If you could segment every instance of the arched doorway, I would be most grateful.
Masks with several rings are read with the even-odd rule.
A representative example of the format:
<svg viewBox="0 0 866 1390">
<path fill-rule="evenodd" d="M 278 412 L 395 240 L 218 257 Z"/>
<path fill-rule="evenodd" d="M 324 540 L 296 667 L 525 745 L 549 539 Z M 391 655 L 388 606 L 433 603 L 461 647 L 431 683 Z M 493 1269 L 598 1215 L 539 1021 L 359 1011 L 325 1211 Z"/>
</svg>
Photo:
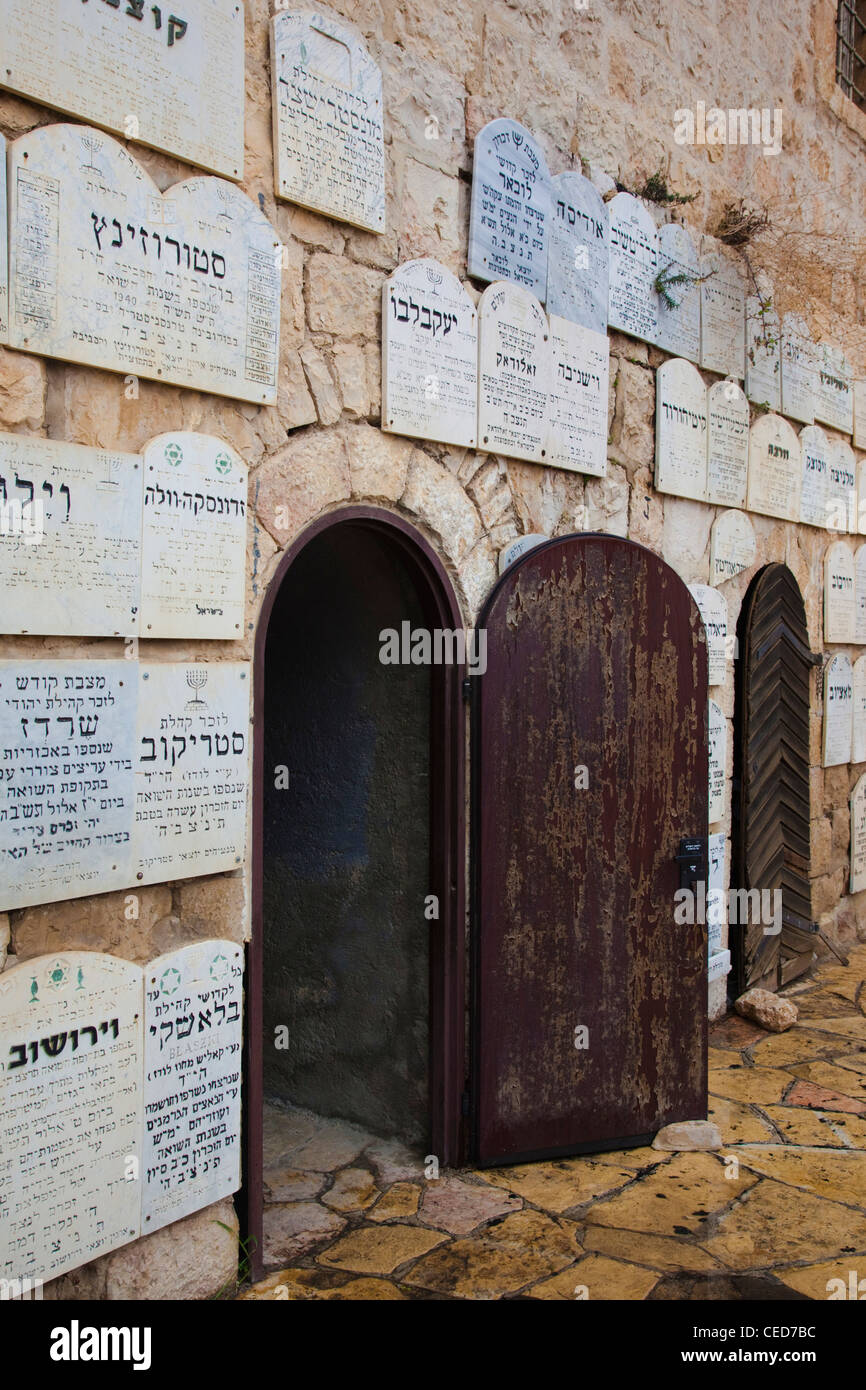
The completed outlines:
<svg viewBox="0 0 866 1390">
<path fill-rule="evenodd" d="M 460 666 L 382 663 L 380 632 L 461 629 L 456 595 L 440 562 L 423 537 L 404 520 L 373 506 L 332 512 L 308 528 L 289 549 L 269 587 L 258 626 L 255 661 L 254 847 L 247 1056 L 247 1220 L 254 1276 L 263 1272 L 263 1113 L 268 1102 L 351 1123 L 454 1163 L 461 1155 L 464 1031 L 463 812 L 464 724 Z"/>
</svg>

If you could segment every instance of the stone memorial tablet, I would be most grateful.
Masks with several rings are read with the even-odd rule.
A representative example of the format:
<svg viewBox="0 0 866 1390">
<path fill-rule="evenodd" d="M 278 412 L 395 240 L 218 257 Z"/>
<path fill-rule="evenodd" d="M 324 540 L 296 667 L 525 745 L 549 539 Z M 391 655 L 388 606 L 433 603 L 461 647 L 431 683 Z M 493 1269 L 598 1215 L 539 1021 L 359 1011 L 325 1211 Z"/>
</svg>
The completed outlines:
<svg viewBox="0 0 866 1390">
<path fill-rule="evenodd" d="M 792 427 L 780 416 L 773 414 L 759 416 L 750 429 L 749 472 L 747 495 L 747 507 L 750 511 L 791 521 L 799 520 L 802 479 L 802 465 L 799 439 Z"/>
<path fill-rule="evenodd" d="M 709 700 L 708 705 L 709 794 L 708 821 L 710 825 L 717 824 L 723 820 L 725 807 L 725 775 L 727 736 L 727 724 L 723 711 L 715 701 Z"/>
<path fill-rule="evenodd" d="M 746 514 L 737 510 L 730 510 L 721 514 L 712 525 L 710 536 L 710 579 L 712 585 L 716 585 L 750 567 L 756 560 L 756 540 L 752 523 Z"/>
<path fill-rule="evenodd" d="M 708 685 L 712 686 L 725 684 L 726 671 L 728 605 L 723 594 L 707 585 L 693 584 L 688 587 L 699 609 L 706 633 L 708 654 Z"/>
<path fill-rule="evenodd" d="M 700 266 L 698 254 L 690 234 L 682 225 L 672 223 L 663 225 L 658 232 L 658 320 L 656 342 L 661 349 L 696 364 L 700 358 Z"/>
<path fill-rule="evenodd" d="M 703 236 L 701 247 L 701 367 L 742 381 L 745 369 L 745 293 L 738 263 L 724 245 L 711 237 Z"/>
<path fill-rule="evenodd" d="M 375 232 L 385 231 L 385 199 L 382 80 L 380 71 L 353 30 L 321 12 L 277 13 L 271 21 L 271 53 L 275 192 L 279 196 L 335 218 Z"/>
<path fill-rule="evenodd" d="M 140 456 L 95 449 L 38 437 L 0 434 L 0 584 L 4 593 L 3 625 L 5 632 L 92 636 L 131 635 L 138 631 L 142 475 Z"/>
<path fill-rule="evenodd" d="M 551 216 L 546 301 L 547 312 L 575 323 L 599 335 L 607 332 L 608 312 L 610 239 L 608 212 L 601 196 L 589 180 L 576 171 L 567 171 L 551 178 Z"/>
<path fill-rule="evenodd" d="M 709 835 L 708 849 L 707 906 L 708 946 L 709 956 L 722 949 L 722 928 L 726 922 L 726 881 L 725 862 L 726 838 L 724 833 Z"/>
<path fill-rule="evenodd" d="M 856 532 L 861 535 L 866 534 L 866 457 L 861 457 L 857 463 L 858 484 L 857 501 L 857 517 Z"/>
<path fill-rule="evenodd" d="M 853 699 L 852 732 L 852 749 L 851 762 L 856 763 L 866 762 L 866 654 L 853 663 L 852 674 Z"/>
<path fill-rule="evenodd" d="M 552 466 L 597 476 L 605 476 L 607 471 L 609 342 L 606 334 L 600 334 L 552 314 L 549 321 L 551 354 L 550 397 L 550 420 L 547 448 L 547 462 Z"/>
<path fill-rule="evenodd" d="M 96 952 L 75 951 L 36 957 L 16 966 L 0 976 L 0 1278 L 48 1281 L 136 1238 L 140 1230 L 140 1188 L 135 1169 L 141 1150 L 142 972 L 138 965 Z"/>
<path fill-rule="evenodd" d="M 849 892 L 854 893 L 862 891 L 866 886 L 866 774 L 862 774 L 851 793 L 850 802 L 850 875 Z"/>
<path fill-rule="evenodd" d="M 853 408 L 853 441 L 856 448 L 862 449 L 866 448 L 866 379 L 856 376 L 852 384 Z"/>
<path fill-rule="evenodd" d="M 654 344 L 658 334 L 658 296 L 655 285 L 658 268 L 658 234 L 654 221 L 645 206 L 633 195 L 623 192 L 616 195 L 607 205 L 610 227 L 609 327 Z"/>
<path fill-rule="evenodd" d="M 853 713 L 853 679 L 851 663 L 847 655 L 840 654 L 833 657 L 825 666 L 824 679 L 823 767 L 847 764 L 851 761 Z"/>
<path fill-rule="evenodd" d="M 0 0 L 0 31 L 3 35 L 2 85 L 33 100 L 222 175 L 237 179 L 243 176 L 244 136 L 244 7 L 235 0 L 184 0 L 181 17 L 140 0 L 107 0 L 103 3 L 59 3 L 36 24 L 30 0 Z"/>
<path fill-rule="evenodd" d="M 503 574 L 507 568 L 535 547 L 547 541 L 549 537 L 541 533 L 530 533 L 518 537 L 507 545 L 499 554 L 499 574 Z"/>
<path fill-rule="evenodd" d="M 858 465 L 854 451 L 848 443 L 833 436 L 828 441 L 828 475 L 825 524 L 829 529 L 844 532 L 849 530 L 857 532 Z"/>
<path fill-rule="evenodd" d="M 656 372 L 656 450 L 655 485 L 659 491 L 697 500 L 705 500 L 707 491 L 707 392 L 700 374 L 693 365 L 681 359 L 674 358 L 664 362 Z"/>
<path fill-rule="evenodd" d="M 145 994 L 142 1195 L 141 1230 L 147 1234 L 234 1193 L 240 1186 L 240 1122 L 243 950 L 232 940 L 210 940 L 189 944 L 151 960 L 145 968 Z"/>
<path fill-rule="evenodd" d="M 482 127 L 475 139 L 467 274 L 486 281 L 506 280 L 522 286 L 542 301 L 546 295 L 552 199 L 549 173 L 543 151 L 530 132 L 512 119 L 499 118 Z"/>
<path fill-rule="evenodd" d="M 708 437 L 707 489 L 706 498 L 710 503 L 732 507 L 744 507 L 746 499 L 749 451 L 749 406 L 745 395 L 736 382 L 730 379 L 713 384 L 707 392 Z"/>
<path fill-rule="evenodd" d="M 84 126 L 45 126 L 18 138 L 10 147 L 10 345 L 18 349 L 178 384 L 262 404 L 276 401 L 280 298 L 279 243 L 273 230 L 254 202 L 232 184 L 210 177 L 190 179 L 162 193 L 144 169 L 113 138 Z"/>
<path fill-rule="evenodd" d="M 5 343 L 8 339 L 8 237 L 6 233 L 8 226 L 7 174 L 6 139 L 0 134 L 0 343 Z"/>
<path fill-rule="evenodd" d="M 824 567 L 824 643 L 852 643 L 855 639 L 855 578 L 854 555 L 846 542 L 840 540 L 830 545 L 826 553 Z"/>
<path fill-rule="evenodd" d="M 246 663 L 220 662 L 206 665 L 142 664 L 137 726 L 135 734 L 135 803 L 133 853 L 136 882 L 151 883 L 237 868 L 243 861 L 246 839 L 249 750 L 249 667 Z"/>
<path fill-rule="evenodd" d="M 756 292 L 746 298 L 745 390 L 748 399 L 762 405 L 777 413 L 781 410 L 781 325 L 774 303 L 773 289 L 768 277 L 758 270 L 756 274 Z"/>
<path fill-rule="evenodd" d="M 383 390 L 382 429 L 391 432 L 469 447 L 476 446 L 478 349 L 476 308 L 457 279 L 434 259 L 420 259 L 401 265 L 383 285 Z"/>
<path fill-rule="evenodd" d="M 180 432 L 158 436 L 147 445 L 143 461 L 144 496 L 142 538 L 141 636 L 158 638 L 187 637 L 237 639 L 242 636 L 245 594 L 247 468 L 236 452 L 221 440 L 203 434 Z"/>
<path fill-rule="evenodd" d="M 856 550 L 854 558 L 855 582 L 855 613 L 854 642 L 858 644 L 866 644 L 866 545 L 862 545 Z"/>
<path fill-rule="evenodd" d="M 549 415 L 550 350 L 547 318 L 540 304 L 528 291 L 506 282 L 498 282 L 488 287 L 482 296 L 479 307 L 479 370 L 477 447 L 482 450 L 538 462 L 545 462 Z"/>
<path fill-rule="evenodd" d="M 731 956 L 729 948 L 711 954 L 708 961 L 707 977 L 708 983 L 727 976 L 731 970 Z"/>
<path fill-rule="evenodd" d="M 851 368 L 842 350 L 827 343 L 818 343 L 817 348 L 817 386 L 815 398 L 815 419 L 849 435 L 853 433 L 853 385 Z"/>
<path fill-rule="evenodd" d="M 109 891 L 130 883 L 131 763 L 135 726 L 137 664 L 123 660 L 68 661 L 35 659 L 0 661 L 0 738 L 6 800 L 0 810 L 0 911 Z"/>
<path fill-rule="evenodd" d="M 817 389 L 817 365 L 814 344 L 805 321 L 798 316 L 789 313 L 782 316 L 781 335 L 782 414 L 805 424 L 812 424 L 815 420 L 815 401 Z"/>
<path fill-rule="evenodd" d="M 828 497 L 830 458 L 830 441 L 821 426 L 811 425 L 803 428 L 799 434 L 802 460 L 802 483 L 800 507 L 800 519 L 801 523 L 824 528 L 828 522 Z"/>
</svg>

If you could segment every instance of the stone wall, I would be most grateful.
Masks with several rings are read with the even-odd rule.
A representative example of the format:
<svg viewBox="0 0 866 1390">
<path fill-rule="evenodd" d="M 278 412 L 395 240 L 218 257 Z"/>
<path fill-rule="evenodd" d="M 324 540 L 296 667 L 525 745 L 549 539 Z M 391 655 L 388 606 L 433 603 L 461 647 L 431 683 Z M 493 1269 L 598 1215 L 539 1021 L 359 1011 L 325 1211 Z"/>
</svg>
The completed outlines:
<svg viewBox="0 0 866 1390">
<path fill-rule="evenodd" d="M 498 551 L 519 533 L 598 530 L 629 537 L 661 553 L 688 582 L 708 582 L 709 529 L 717 508 L 656 494 L 652 488 L 656 350 L 613 333 L 608 477 L 592 479 L 455 448 L 380 433 L 380 286 L 392 268 L 413 256 L 431 255 L 465 279 L 472 140 L 486 120 L 514 116 L 538 135 L 552 171 L 583 168 L 606 194 L 617 180 L 632 188 L 659 167 L 677 191 L 697 196 L 676 213 L 695 231 L 715 231 L 724 206 L 745 197 L 772 209 L 772 235 L 749 254 L 775 274 L 778 305 L 803 311 L 812 328 L 843 343 L 863 375 L 866 350 L 858 269 L 866 208 L 859 116 L 833 87 L 833 0 L 774 7 L 738 0 L 661 4 L 659 0 L 591 0 L 584 10 L 567 1 L 347 0 L 330 8 L 356 25 L 384 74 L 388 231 L 378 237 L 274 200 L 267 3 L 246 0 L 246 192 L 262 206 L 285 244 L 279 397 L 266 409 L 141 380 L 133 395 L 122 376 L 0 349 L 0 429 L 134 451 L 160 431 L 183 428 L 219 435 L 232 443 L 250 466 L 251 527 L 245 636 L 240 642 L 140 642 L 142 660 L 251 659 L 258 608 L 284 549 L 311 520 L 348 502 L 375 502 L 411 520 L 435 547 L 450 575 L 469 625 L 496 577 Z M 60 948 L 105 950 L 141 962 L 188 940 L 215 935 L 242 940 L 249 932 L 249 868 L 241 872 L 141 889 L 137 921 L 127 919 L 122 892 L 0 915 L 0 951 L 20 960 Z M 55 1292 L 84 1297 L 193 1297 L 211 1294 L 231 1276 L 236 1244 L 217 1222 L 232 1222 L 223 1203 L 58 1280 Z M 813 913 L 839 941 L 866 936 L 863 895 L 847 897 L 848 794 L 859 769 L 820 767 L 821 680 L 817 670 L 812 708 Z M 829 538 L 815 529 L 752 517 L 759 543 L 756 566 L 723 585 L 733 624 L 754 571 L 774 559 L 790 565 L 804 593 L 812 650 L 822 649 L 822 558 Z M 783 109 L 782 151 L 775 157 L 744 147 L 676 145 L 673 112 L 697 102 Z M 121 656 L 117 640 L 0 638 L 2 656 Z M 0 93 L 0 128 L 10 138 L 62 117 L 23 100 Z M 163 188 L 195 172 L 170 158 L 136 146 L 133 153 Z M 733 709 L 733 664 L 717 697 L 730 719 Z M 711 1013 L 724 1007 L 724 982 L 712 986 Z"/>
</svg>

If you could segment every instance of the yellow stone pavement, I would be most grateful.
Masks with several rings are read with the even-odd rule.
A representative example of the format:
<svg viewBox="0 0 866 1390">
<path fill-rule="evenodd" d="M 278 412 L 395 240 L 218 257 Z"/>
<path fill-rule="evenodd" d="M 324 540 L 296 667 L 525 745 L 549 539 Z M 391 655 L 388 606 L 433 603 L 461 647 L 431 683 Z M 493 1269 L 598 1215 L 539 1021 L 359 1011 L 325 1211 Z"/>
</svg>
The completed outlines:
<svg viewBox="0 0 866 1390">
<path fill-rule="evenodd" d="M 823 1299 L 866 1278 L 866 944 L 850 950 L 850 967 L 826 963 L 792 993 L 802 1019 L 786 1034 L 770 1035 L 733 1014 L 710 1030 L 708 1110 L 723 1135 L 718 1153 L 674 1153 L 642 1148 L 488 1170 L 432 1173 L 423 1157 L 350 1125 L 276 1107 L 266 1112 L 265 1261 L 269 1277 L 239 1292 L 239 1299 L 296 1300 L 763 1298 Z"/>
</svg>

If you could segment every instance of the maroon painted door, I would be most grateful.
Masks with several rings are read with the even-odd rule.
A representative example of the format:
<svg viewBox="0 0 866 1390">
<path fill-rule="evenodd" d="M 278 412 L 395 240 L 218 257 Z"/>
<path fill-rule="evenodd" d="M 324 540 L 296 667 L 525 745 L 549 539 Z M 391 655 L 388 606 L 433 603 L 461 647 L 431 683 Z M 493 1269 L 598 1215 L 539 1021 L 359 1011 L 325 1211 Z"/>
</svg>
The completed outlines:
<svg viewBox="0 0 866 1390">
<path fill-rule="evenodd" d="M 676 924 L 680 840 L 707 835 L 706 646 L 699 614 L 683 581 L 660 558 L 637 544 L 609 536 L 583 535 L 558 539 L 531 551 L 499 580 L 478 620 L 487 633 L 487 673 L 473 678 L 473 1059 L 470 1089 L 475 1158 L 481 1165 L 643 1142 L 666 1122 L 706 1117 L 707 926 Z"/>
</svg>

